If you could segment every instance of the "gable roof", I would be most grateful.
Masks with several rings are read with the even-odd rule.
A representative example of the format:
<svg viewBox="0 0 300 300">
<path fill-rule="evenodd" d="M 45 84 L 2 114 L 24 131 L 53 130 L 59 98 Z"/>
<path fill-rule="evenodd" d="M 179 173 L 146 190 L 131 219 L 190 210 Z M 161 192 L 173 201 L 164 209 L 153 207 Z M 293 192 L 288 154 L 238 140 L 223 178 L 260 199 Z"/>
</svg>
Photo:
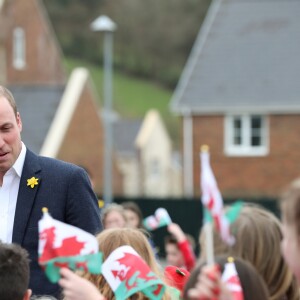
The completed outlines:
<svg viewBox="0 0 300 300">
<path fill-rule="evenodd" d="M 189 113 L 196 114 L 219 113 L 242 111 L 281 113 L 300 113 L 300 61 L 299 57 L 300 49 L 300 0 L 213 0 L 194 45 L 191 53 L 172 98 L 171 103 L 171 109 L 175 112 L 181 114 Z"/>
<path fill-rule="evenodd" d="M 143 121 L 142 125 L 139 131 L 135 141 L 135 146 L 139 148 L 139 149 L 145 146 L 149 141 L 149 139 L 157 125 L 159 125 L 162 130 L 162 131 L 166 138 L 171 144 L 171 142 L 170 138 L 163 121 L 158 110 L 154 109 L 150 109 L 146 114 Z"/>
<path fill-rule="evenodd" d="M 64 90 L 64 86 L 10 86 L 8 87 L 14 96 L 19 111 L 21 116 L 23 127 L 22 134 L 22 140 L 26 145 L 30 149 L 36 153 L 40 152 L 42 146 L 59 104 Z"/>
<path fill-rule="evenodd" d="M 117 121 L 116 121 L 113 126 L 114 144 L 115 149 L 118 155 L 128 156 L 136 155 L 135 140 L 142 125 L 142 120 L 129 120 L 121 119 Z"/>
<path fill-rule="evenodd" d="M 85 68 L 75 68 L 72 72 L 58 107 L 48 132 L 47 131 L 47 135 L 44 135 L 44 142 L 40 151 L 41 155 L 52 157 L 56 157 L 64 138 L 70 123 L 75 110 L 77 106 L 84 89 L 84 88 L 88 82 L 93 89 L 93 85 L 90 78 L 89 71 Z"/>
</svg>

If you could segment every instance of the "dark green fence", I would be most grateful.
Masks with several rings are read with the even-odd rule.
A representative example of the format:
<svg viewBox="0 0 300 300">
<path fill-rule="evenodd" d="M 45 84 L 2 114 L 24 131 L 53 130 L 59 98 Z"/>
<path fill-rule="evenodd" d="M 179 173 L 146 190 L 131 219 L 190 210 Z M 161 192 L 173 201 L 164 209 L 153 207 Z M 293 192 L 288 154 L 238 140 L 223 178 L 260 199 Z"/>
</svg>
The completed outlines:
<svg viewBox="0 0 300 300">
<path fill-rule="evenodd" d="M 165 208 L 170 214 L 172 221 L 180 225 L 184 232 L 188 233 L 193 236 L 198 246 L 198 238 L 201 226 L 202 226 L 202 207 L 200 199 L 161 199 L 141 198 L 137 199 L 129 198 L 131 199 L 118 197 L 114 199 L 114 202 L 119 203 L 130 201 L 136 202 L 142 210 L 144 217 L 154 214 L 155 210 L 160 207 Z M 165 255 L 164 246 L 164 238 L 168 233 L 165 227 L 152 231 L 152 237 L 156 246 L 159 248 L 159 255 L 163 257 Z M 244 202 L 254 202 L 262 206 L 271 211 L 279 217 L 279 211 L 276 199 L 261 199 L 259 200 L 243 199 Z M 235 201 L 231 199 L 225 199 L 225 204 L 229 204 Z M 199 250 L 197 245 L 196 251 L 197 255 Z"/>
</svg>

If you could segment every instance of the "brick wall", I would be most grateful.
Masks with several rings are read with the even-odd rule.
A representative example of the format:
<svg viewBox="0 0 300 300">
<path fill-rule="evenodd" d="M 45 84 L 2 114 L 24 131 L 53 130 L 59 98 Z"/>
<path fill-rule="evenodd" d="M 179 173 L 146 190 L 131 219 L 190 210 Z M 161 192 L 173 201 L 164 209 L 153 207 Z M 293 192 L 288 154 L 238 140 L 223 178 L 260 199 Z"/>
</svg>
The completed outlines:
<svg viewBox="0 0 300 300">
<path fill-rule="evenodd" d="M 71 162 L 85 167 L 90 171 L 95 183 L 95 192 L 101 196 L 103 189 L 103 126 L 101 120 L 98 115 L 98 108 L 95 103 L 91 89 L 88 85 L 86 85 L 81 96 L 77 107 L 70 124 L 58 155 L 59 159 Z M 113 187 L 115 195 L 122 195 L 122 183 L 120 174 L 115 167 L 113 171 Z"/>
<path fill-rule="evenodd" d="M 6 84 L 39 84 L 43 85 L 54 84 L 61 84 L 65 82 L 65 73 L 61 59 L 61 52 L 44 8 L 42 2 L 38 0 L 11 0 L 6 2 L 1 13 L 5 15 L 7 27 L 5 28 L 6 34 L 2 34 L 5 38 L 6 62 Z M 13 67 L 13 58 L 12 54 L 13 48 L 13 43 L 12 39 L 13 31 L 15 27 L 21 27 L 24 29 L 26 38 L 26 65 L 24 69 L 18 70 Z"/>
<path fill-rule="evenodd" d="M 270 144 L 269 155 L 261 157 L 233 157 L 225 156 L 224 151 L 224 120 L 223 116 L 217 116 L 195 117 L 193 120 L 193 138 L 194 180 L 195 194 L 199 196 L 200 165 L 199 152 L 201 144 L 207 144 L 210 146 L 211 160 L 211 164 L 220 189 L 224 197 L 276 197 L 289 182 L 300 175 L 300 115 L 275 115 L 269 117 Z"/>
</svg>

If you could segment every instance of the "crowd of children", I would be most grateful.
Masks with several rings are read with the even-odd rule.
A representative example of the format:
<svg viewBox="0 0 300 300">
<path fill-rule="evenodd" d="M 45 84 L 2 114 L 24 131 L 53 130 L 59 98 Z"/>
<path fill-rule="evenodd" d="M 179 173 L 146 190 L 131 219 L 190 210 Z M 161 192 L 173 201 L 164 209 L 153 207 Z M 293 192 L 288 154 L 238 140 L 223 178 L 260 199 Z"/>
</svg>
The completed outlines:
<svg viewBox="0 0 300 300">
<path fill-rule="evenodd" d="M 238 217 L 230 228 L 235 238 L 235 243 L 231 246 L 226 245 L 214 231 L 214 247 L 215 263 L 208 266 L 206 248 L 206 232 L 201 231 L 199 238 L 200 250 L 200 256 L 197 264 L 194 252 L 194 241 L 181 229 L 180 225 L 171 222 L 167 227 L 169 235 L 165 239 L 165 246 L 167 266 L 163 269 L 155 254 L 153 243 L 143 227 L 143 215 L 136 203 L 112 204 L 104 209 L 101 216 L 104 227 L 103 231 L 96 236 L 104 262 L 113 251 L 124 245 L 131 246 L 149 267 L 155 276 L 165 282 L 167 287 L 161 295 L 160 299 L 167 300 L 185 299 L 196 300 L 206 299 L 223 300 L 300 300 L 299 286 L 300 282 L 300 262 L 298 258 L 300 251 L 300 180 L 296 180 L 286 189 L 281 198 L 280 204 L 282 216 L 282 223 L 274 214 L 255 204 L 245 204 L 242 208 Z M 28 288 L 29 272 L 29 262 L 27 252 L 16 244 L 0 244 L 0 300 L 54 299 L 50 295 L 40 296 L 32 295 Z M 62 289 L 62 299 L 70 300 L 85 299 L 94 300 L 115 299 L 114 291 L 102 274 L 92 274 L 87 271 L 74 272 L 64 267 L 60 271 L 61 278 L 58 282 Z M 144 300 L 149 299 L 143 292 L 137 291 L 130 299 Z M 235 279 L 227 277 L 228 270 L 234 271 L 236 275 Z"/>
</svg>

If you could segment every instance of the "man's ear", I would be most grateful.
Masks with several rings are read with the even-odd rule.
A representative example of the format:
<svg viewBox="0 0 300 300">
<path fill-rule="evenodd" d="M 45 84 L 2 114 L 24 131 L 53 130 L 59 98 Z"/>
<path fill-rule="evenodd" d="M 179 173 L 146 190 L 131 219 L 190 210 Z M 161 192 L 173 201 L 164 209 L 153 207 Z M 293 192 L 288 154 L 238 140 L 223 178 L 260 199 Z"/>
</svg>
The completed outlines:
<svg viewBox="0 0 300 300">
<path fill-rule="evenodd" d="M 31 289 L 27 289 L 27 291 L 26 291 L 24 296 L 23 299 L 24 300 L 30 300 L 30 298 L 32 294 L 32 290 Z"/>
<path fill-rule="evenodd" d="M 17 120 L 18 127 L 20 132 L 22 132 L 22 122 L 21 117 L 19 112 L 17 112 L 16 120 Z"/>
</svg>

